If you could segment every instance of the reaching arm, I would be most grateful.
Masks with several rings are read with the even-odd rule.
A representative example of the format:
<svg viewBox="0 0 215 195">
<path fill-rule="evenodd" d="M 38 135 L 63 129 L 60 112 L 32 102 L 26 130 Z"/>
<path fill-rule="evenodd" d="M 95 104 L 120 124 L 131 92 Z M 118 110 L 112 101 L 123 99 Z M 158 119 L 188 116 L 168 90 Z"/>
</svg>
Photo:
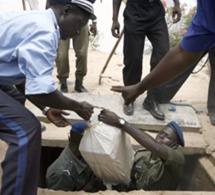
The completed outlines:
<svg viewBox="0 0 215 195">
<path fill-rule="evenodd" d="M 113 91 L 122 93 L 125 98 L 125 104 L 127 105 L 135 100 L 139 95 L 143 93 L 147 90 L 154 87 L 158 86 L 172 79 L 184 71 L 192 65 L 196 63 L 201 57 L 202 56 L 202 52 L 188 52 L 184 50 L 183 49 L 180 45 L 180 44 L 170 50 L 163 58 L 157 66 L 140 82 L 135 85 L 127 86 L 126 87 L 122 86 L 114 86 L 110 89 Z"/>
<path fill-rule="evenodd" d="M 149 135 L 143 131 L 135 127 L 126 121 L 124 125 L 121 128 L 119 122 L 120 117 L 113 112 L 112 112 L 108 110 L 102 110 L 97 119 L 103 122 L 112 126 L 119 127 L 124 131 L 130 135 L 141 145 L 153 153 L 157 156 L 164 160 L 166 160 L 168 157 L 168 152 L 165 146 L 157 141 Z"/>
<path fill-rule="evenodd" d="M 49 107 L 63 110 L 70 110 L 76 112 L 78 115 L 86 120 L 89 120 L 93 112 L 93 106 L 89 104 L 86 102 L 79 102 L 69 98 L 63 95 L 58 91 L 57 90 L 52 93 L 48 94 L 32 95 L 25 96 L 32 102 L 32 103 L 38 106 L 38 105 L 42 105 L 49 106 Z"/>
<path fill-rule="evenodd" d="M 184 71 L 192 65 L 196 63 L 202 55 L 202 52 L 188 52 L 182 49 L 183 48 L 179 45 L 169 51 L 166 55 L 156 67 L 138 84 L 138 87 L 139 93 L 143 93 L 144 91 L 148 89 L 159 85 L 172 79 Z"/>
</svg>

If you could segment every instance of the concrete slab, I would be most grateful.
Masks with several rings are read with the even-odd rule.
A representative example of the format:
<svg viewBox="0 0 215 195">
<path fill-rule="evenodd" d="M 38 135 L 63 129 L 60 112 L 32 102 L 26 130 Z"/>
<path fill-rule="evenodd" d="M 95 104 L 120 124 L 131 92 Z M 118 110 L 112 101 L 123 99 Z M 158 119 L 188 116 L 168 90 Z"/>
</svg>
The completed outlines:
<svg viewBox="0 0 215 195">
<path fill-rule="evenodd" d="M 68 135 L 71 127 L 69 126 L 62 128 L 57 127 L 51 123 L 41 123 L 45 125 L 47 130 L 46 131 L 42 133 L 42 146 L 55 147 L 65 147 L 68 143 Z M 206 148 L 208 147 L 208 143 L 204 140 L 201 134 L 190 132 L 184 132 L 185 146 L 187 147 L 181 148 L 183 147 L 180 148 L 184 154 L 192 155 L 195 154 L 206 154 Z M 130 137 L 131 143 L 134 149 L 137 149 L 141 147 L 132 137 Z M 156 137 L 156 132 L 153 132 L 147 131 L 152 137 Z"/>
<path fill-rule="evenodd" d="M 171 195 L 213 195 L 215 194 L 214 192 L 202 191 L 197 192 L 185 191 L 146 191 L 142 190 L 136 191 L 132 191 L 128 193 L 124 192 L 120 192 L 108 190 L 106 191 L 99 191 L 98 193 L 94 193 L 94 194 L 105 195 L 127 195 L 125 194 L 134 195 Z M 74 195 L 89 195 L 93 193 L 84 192 L 82 191 L 76 192 L 78 191 L 73 192 L 55 191 L 46 189 L 38 188 L 38 192 L 37 195 Z"/>
<path fill-rule="evenodd" d="M 137 98 L 134 105 L 135 111 L 133 116 L 128 116 L 123 113 L 122 108 L 123 100 L 120 94 L 106 95 L 95 94 L 85 93 L 80 94 L 78 93 L 69 93 L 65 95 L 73 99 L 80 101 L 86 101 L 97 107 L 102 107 L 113 111 L 131 123 L 142 129 L 147 130 L 151 130 L 158 131 L 169 122 L 172 120 L 175 120 L 182 127 L 183 131 L 193 132 L 197 132 L 201 129 L 201 125 L 199 121 L 193 108 L 188 106 L 174 106 L 176 111 L 170 111 L 169 108 L 173 105 L 167 104 L 162 104 L 161 107 L 164 112 L 166 116 L 165 121 L 161 121 L 156 119 L 146 110 L 142 108 L 142 103 L 144 98 L 141 96 Z M 41 112 L 38 108 L 30 104 L 28 106 L 35 115 L 41 120 L 46 120 L 45 116 Z M 69 111 L 71 113 L 68 117 L 71 121 L 75 121 L 82 120 L 76 113 Z M 95 114 L 99 113 L 101 109 L 95 109 Z"/>
</svg>

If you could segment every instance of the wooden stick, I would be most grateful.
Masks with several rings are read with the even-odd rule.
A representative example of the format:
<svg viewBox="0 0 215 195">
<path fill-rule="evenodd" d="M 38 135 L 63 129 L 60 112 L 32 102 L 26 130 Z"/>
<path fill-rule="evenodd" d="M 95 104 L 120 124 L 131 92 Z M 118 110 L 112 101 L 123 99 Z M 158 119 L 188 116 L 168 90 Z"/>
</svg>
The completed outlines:
<svg viewBox="0 0 215 195">
<path fill-rule="evenodd" d="M 22 0 L 23 10 L 26 10 L 26 7 L 25 0 Z"/>
<path fill-rule="evenodd" d="M 124 29 L 123 29 L 120 34 L 120 35 L 113 48 L 110 54 L 109 55 L 109 56 L 100 74 L 99 79 L 99 85 L 101 85 L 101 81 L 102 75 L 105 71 L 108 65 L 108 64 L 110 61 L 118 45 L 119 44 L 122 37 L 124 33 Z"/>
</svg>

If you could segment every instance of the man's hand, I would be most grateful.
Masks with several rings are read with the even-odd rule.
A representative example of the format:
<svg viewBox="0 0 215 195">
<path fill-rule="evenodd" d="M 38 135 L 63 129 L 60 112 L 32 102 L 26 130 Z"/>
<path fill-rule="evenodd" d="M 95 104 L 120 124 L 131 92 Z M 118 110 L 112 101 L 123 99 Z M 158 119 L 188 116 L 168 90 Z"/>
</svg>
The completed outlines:
<svg viewBox="0 0 215 195">
<path fill-rule="evenodd" d="M 97 32 L 97 26 L 96 22 L 92 22 L 92 24 L 90 26 L 90 31 L 94 37 L 96 36 Z"/>
<path fill-rule="evenodd" d="M 86 120 L 89 120 L 90 119 L 92 114 L 93 114 L 93 111 L 94 107 L 88 103 L 86 102 L 80 102 L 80 107 L 76 113 L 81 117 Z"/>
<path fill-rule="evenodd" d="M 114 21 L 113 22 L 111 30 L 112 34 L 115 38 L 119 38 L 120 36 L 120 25 L 118 21 L 116 20 Z"/>
<path fill-rule="evenodd" d="M 103 122 L 104 123 L 108 124 L 109 125 L 117 127 L 119 123 L 119 119 L 120 117 L 113 112 L 112 112 L 108 110 L 104 109 L 105 110 L 102 110 L 98 116 L 98 120 Z"/>
<path fill-rule="evenodd" d="M 70 125 L 70 123 L 67 119 L 62 116 L 64 115 L 68 115 L 70 114 L 66 112 L 58 109 L 51 108 L 47 111 L 46 115 L 50 122 L 51 122 L 57 126 L 60 127 L 64 127 L 68 125 Z"/>
<path fill-rule="evenodd" d="M 112 86 L 111 90 L 117 92 L 122 93 L 122 95 L 125 101 L 125 105 L 129 105 L 129 104 L 134 102 L 139 95 L 138 91 L 138 87 L 137 86 L 139 85 L 133 85 L 129 86 Z"/>
<path fill-rule="evenodd" d="M 173 23 L 178 23 L 176 22 L 180 21 L 181 17 L 181 10 L 179 5 L 175 5 L 173 8 L 172 13 Z"/>
</svg>

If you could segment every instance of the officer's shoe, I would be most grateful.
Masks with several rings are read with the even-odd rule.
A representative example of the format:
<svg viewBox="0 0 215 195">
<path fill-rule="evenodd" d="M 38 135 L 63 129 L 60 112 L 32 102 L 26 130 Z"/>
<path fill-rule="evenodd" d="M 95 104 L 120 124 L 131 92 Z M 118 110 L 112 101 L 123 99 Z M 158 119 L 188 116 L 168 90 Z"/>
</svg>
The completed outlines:
<svg viewBox="0 0 215 195">
<path fill-rule="evenodd" d="M 150 112 L 156 119 L 163 120 L 165 119 L 165 115 L 164 114 L 160 108 L 160 107 L 157 101 L 154 100 L 150 101 L 146 99 L 145 99 L 143 103 L 143 108 L 144 108 L 149 111 L 150 111 Z"/>
<path fill-rule="evenodd" d="M 134 113 L 134 107 L 133 103 L 131 103 L 127 105 L 124 104 L 123 106 L 123 110 L 124 114 L 129 115 L 127 116 L 132 116 Z"/>
<path fill-rule="evenodd" d="M 65 81 L 63 82 L 61 82 L 60 91 L 63 93 L 68 93 L 68 89 L 67 82 Z"/>
<path fill-rule="evenodd" d="M 209 116 L 211 125 L 215 126 L 215 113 L 210 113 L 208 114 Z"/>
<path fill-rule="evenodd" d="M 83 86 L 83 85 L 81 80 L 76 80 L 75 83 L 75 90 L 80 93 L 87 92 L 89 91 Z"/>
</svg>

